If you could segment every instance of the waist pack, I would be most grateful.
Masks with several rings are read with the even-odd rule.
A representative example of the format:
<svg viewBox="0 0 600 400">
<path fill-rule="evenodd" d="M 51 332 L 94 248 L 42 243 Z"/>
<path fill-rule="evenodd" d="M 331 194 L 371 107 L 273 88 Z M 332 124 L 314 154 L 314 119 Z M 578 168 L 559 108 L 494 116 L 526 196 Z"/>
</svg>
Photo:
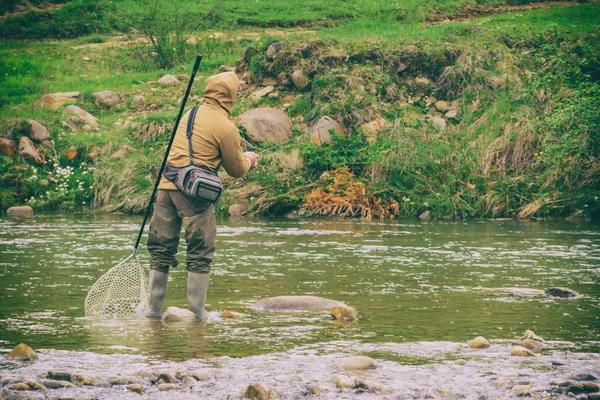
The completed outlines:
<svg viewBox="0 0 600 400">
<path fill-rule="evenodd" d="M 167 165 L 164 170 L 164 176 L 179 189 L 183 193 L 193 198 L 197 198 L 212 203 L 216 203 L 220 198 L 223 191 L 223 187 L 222 182 L 216 172 L 208 168 L 200 166 L 196 166 L 193 162 L 193 154 L 191 138 L 193 125 L 198 106 L 191 109 L 187 125 L 186 134 L 188 141 L 190 164 L 183 167 L 175 167 Z"/>
</svg>

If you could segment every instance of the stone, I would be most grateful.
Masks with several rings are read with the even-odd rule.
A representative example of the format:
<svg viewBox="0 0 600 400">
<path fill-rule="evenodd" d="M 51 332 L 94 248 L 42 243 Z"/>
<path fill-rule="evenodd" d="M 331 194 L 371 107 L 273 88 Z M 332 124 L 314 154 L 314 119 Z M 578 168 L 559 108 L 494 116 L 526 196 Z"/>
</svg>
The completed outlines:
<svg viewBox="0 0 600 400">
<path fill-rule="evenodd" d="M 0 138 L 0 154 L 2 154 L 9 157 L 13 157 L 15 155 L 16 143 L 12 140 L 5 138 Z"/>
<path fill-rule="evenodd" d="M 76 147 L 72 146 L 67 150 L 67 158 L 70 160 L 74 160 L 79 154 L 79 153 Z"/>
<path fill-rule="evenodd" d="M 60 109 L 66 102 L 71 101 L 75 101 L 81 96 L 81 92 L 57 92 L 59 93 L 47 94 L 43 95 L 41 99 L 33 103 L 35 107 L 42 107 L 51 109 L 56 110 Z"/>
<path fill-rule="evenodd" d="M 73 383 L 65 381 L 59 381 L 60 383 L 61 388 L 68 388 L 76 386 Z"/>
<path fill-rule="evenodd" d="M 287 94 L 287 95 L 283 97 L 282 102 L 285 103 L 294 103 L 297 97 L 296 95 L 292 94 Z"/>
<path fill-rule="evenodd" d="M 244 394 L 244 397 L 255 400 L 266 400 L 270 399 L 274 397 L 272 390 L 262 384 L 258 383 L 253 383 L 248 386 Z"/>
<path fill-rule="evenodd" d="M 277 78 L 275 77 L 265 77 L 262 82 L 262 86 L 277 86 L 279 83 Z"/>
<path fill-rule="evenodd" d="M 29 136 L 31 139 L 39 143 L 49 139 L 51 136 L 46 127 L 34 120 L 28 120 L 27 122 L 31 125 L 31 130 Z"/>
<path fill-rule="evenodd" d="M 337 388 L 354 388 L 355 386 L 355 381 L 354 379 L 344 375 L 338 375 L 334 380 L 334 384 L 335 384 Z"/>
<path fill-rule="evenodd" d="M 250 206 L 248 202 L 247 201 L 245 202 L 238 202 L 231 205 L 228 210 L 230 216 L 234 217 L 238 217 L 242 216 L 248 211 Z"/>
<path fill-rule="evenodd" d="M 275 91 L 276 92 L 269 93 L 267 97 L 270 99 L 278 99 L 279 97 L 279 92 Z"/>
<path fill-rule="evenodd" d="M 424 77 L 418 76 L 420 77 L 415 78 L 415 84 L 420 87 L 424 87 L 430 85 L 431 83 L 430 79 Z"/>
<path fill-rule="evenodd" d="M 24 379 L 23 382 L 24 383 L 28 385 L 32 390 L 47 390 L 47 389 L 44 385 L 37 381 L 29 379 Z"/>
<path fill-rule="evenodd" d="M 57 371 L 48 371 L 47 376 L 48 380 L 49 379 L 60 381 L 66 381 L 71 382 L 72 380 L 72 374 L 68 373 L 69 372 Z"/>
<path fill-rule="evenodd" d="M 344 132 L 342 126 L 336 121 L 332 118 L 328 116 L 322 116 L 316 123 L 311 126 L 310 130 L 310 134 L 313 142 L 319 145 L 323 143 L 331 143 L 331 132 L 339 134 L 343 134 Z"/>
<path fill-rule="evenodd" d="M 140 95 L 135 95 L 130 105 L 131 108 L 136 108 L 145 103 L 145 97 Z"/>
<path fill-rule="evenodd" d="M 469 347 L 473 349 L 482 349 L 490 347 L 490 344 L 484 337 L 480 336 L 469 342 Z"/>
<path fill-rule="evenodd" d="M 572 379 L 575 379 L 581 381 L 596 381 L 597 379 L 594 375 L 588 374 L 579 374 L 572 377 Z"/>
<path fill-rule="evenodd" d="M 430 106 L 428 105 L 434 104 L 438 101 L 436 97 L 432 96 L 430 96 L 425 99 L 426 101 L 426 105 Z"/>
<path fill-rule="evenodd" d="M 162 372 L 164 373 L 160 373 L 158 379 L 159 379 L 166 383 L 174 383 L 178 382 L 178 380 L 176 376 L 171 372 Z"/>
<path fill-rule="evenodd" d="M 299 69 L 297 69 L 292 73 L 290 77 L 294 86 L 299 90 L 303 90 L 304 89 L 308 86 L 310 82 L 309 78 L 305 75 L 303 71 Z"/>
<path fill-rule="evenodd" d="M 259 99 L 273 92 L 274 90 L 274 86 L 268 86 L 256 91 L 251 94 L 251 97 L 255 99 Z"/>
<path fill-rule="evenodd" d="M 344 322 L 349 322 L 356 321 L 359 316 L 357 310 L 352 307 L 344 306 L 333 306 L 330 312 L 333 319 Z"/>
<path fill-rule="evenodd" d="M 440 101 L 435 102 L 435 107 L 438 111 L 443 113 L 449 110 L 450 108 L 449 103 L 443 100 L 438 100 Z"/>
<path fill-rule="evenodd" d="M 176 307 L 168 307 L 162 316 L 162 320 L 167 322 L 184 321 L 190 321 L 195 319 L 195 314 L 189 310 Z"/>
<path fill-rule="evenodd" d="M 189 376 L 188 376 L 183 379 L 182 384 L 183 387 L 190 387 L 195 383 L 195 379 L 193 377 Z"/>
<path fill-rule="evenodd" d="M 369 357 L 363 356 L 355 356 L 344 359 L 341 365 L 342 368 L 346 370 L 360 370 L 373 369 L 377 368 L 377 364 L 375 360 Z"/>
<path fill-rule="evenodd" d="M 236 71 L 236 67 L 234 66 L 229 66 L 221 65 L 219 68 L 219 72 L 223 73 L 224 72 L 234 72 Z"/>
<path fill-rule="evenodd" d="M 273 59 L 275 55 L 279 52 L 284 45 L 286 41 L 277 41 L 268 46 L 266 53 L 266 54 L 269 59 Z"/>
<path fill-rule="evenodd" d="M 568 288 L 552 287 L 553 288 L 549 288 L 545 291 L 545 295 L 546 294 L 553 297 L 568 298 L 575 298 L 580 296 L 578 293 Z"/>
<path fill-rule="evenodd" d="M 458 110 L 454 109 L 450 109 L 452 110 L 448 110 L 445 114 L 445 118 L 447 119 L 451 119 L 459 117 L 458 116 Z"/>
<path fill-rule="evenodd" d="M 209 381 L 210 379 L 209 375 L 207 373 L 195 371 L 193 371 L 190 373 L 190 377 L 191 376 L 198 381 Z"/>
<path fill-rule="evenodd" d="M 378 134 L 390 126 L 389 122 L 386 119 L 378 118 L 374 120 L 364 124 L 359 127 L 363 132 L 364 136 L 365 136 L 368 143 L 373 143 L 376 139 Z"/>
<path fill-rule="evenodd" d="M 595 393 L 600 392 L 600 388 L 599 385 L 593 382 L 584 382 L 581 386 L 583 392 L 586 393 Z"/>
<path fill-rule="evenodd" d="M 42 380 L 42 382 L 41 382 L 46 388 L 51 389 L 59 389 L 63 386 L 61 386 L 61 382 L 57 380 Z"/>
<path fill-rule="evenodd" d="M 540 352 L 543 346 L 542 342 L 536 340 L 530 339 L 525 339 L 520 342 L 521 346 L 534 352 Z"/>
<path fill-rule="evenodd" d="M 263 143 L 267 142 L 274 143 L 280 143 L 290 138 L 292 134 L 292 124 L 291 120 L 283 111 L 272 108 L 257 108 L 244 113 L 240 118 L 240 124 L 246 129 L 246 133 L 249 138 L 254 141 Z"/>
<path fill-rule="evenodd" d="M 456 365 L 463 366 L 467 364 L 467 361 L 463 359 L 457 359 L 459 360 L 455 360 L 454 363 Z"/>
<path fill-rule="evenodd" d="M 93 93 L 94 98 L 97 105 L 103 105 L 109 107 L 119 104 L 121 101 L 121 97 L 117 93 L 110 91 L 102 91 Z"/>
<path fill-rule="evenodd" d="M 84 374 L 74 374 L 71 379 L 72 383 L 78 386 L 93 386 L 93 379 L 90 377 Z"/>
<path fill-rule="evenodd" d="M 34 211 L 32 207 L 28 206 L 15 206 L 8 208 L 7 211 L 6 211 L 8 215 L 33 215 Z M 10 358 L 10 353 L 8 357 Z M 15 351 L 14 348 L 13 351 Z"/>
<path fill-rule="evenodd" d="M 113 377 L 108 379 L 108 381 L 110 385 L 126 385 L 132 383 L 131 379 L 124 377 Z"/>
<path fill-rule="evenodd" d="M 158 385 L 158 390 L 161 391 L 166 391 L 173 390 L 177 388 L 177 385 L 172 383 L 163 383 Z"/>
<path fill-rule="evenodd" d="M 159 85 L 166 86 L 176 86 L 180 84 L 180 82 L 175 76 L 168 74 L 160 78 L 157 82 Z"/>
<path fill-rule="evenodd" d="M 527 385 L 517 385 L 512 388 L 512 392 L 515 396 L 520 397 L 522 397 L 529 396 L 531 391 L 531 386 Z"/>
<path fill-rule="evenodd" d="M 428 210 L 419 215 L 419 219 L 426 221 L 430 220 L 431 218 L 431 212 Z"/>
<path fill-rule="evenodd" d="M 22 382 L 20 383 L 16 383 L 11 386 L 11 389 L 21 391 L 27 391 L 32 389 L 26 384 Z"/>
<path fill-rule="evenodd" d="M 93 127 L 99 127 L 99 123 L 96 117 L 95 117 L 83 109 L 77 106 L 71 105 L 63 108 L 63 113 L 74 115 L 78 117 L 85 123 Z"/>
<path fill-rule="evenodd" d="M 307 390 L 309 394 L 317 395 L 323 393 L 324 391 L 319 385 L 315 384 L 311 384 L 310 386 L 309 384 L 308 390 Z"/>
<path fill-rule="evenodd" d="M 12 349 L 12 350 L 7 357 L 8 359 L 13 360 L 29 361 L 38 359 L 36 352 L 32 348 L 25 344 L 21 343 Z M 31 209 L 30 213 L 31 214 L 34 212 Z M 27 205 L 22 207 L 28 207 Z"/>
<path fill-rule="evenodd" d="M 247 316 L 241 313 L 230 311 L 224 311 L 221 313 L 221 317 L 224 318 L 230 318 L 241 319 L 246 317 Z"/>
<path fill-rule="evenodd" d="M 284 72 L 280 72 L 282 73 L 279 73 L 277 78 L 278 80 L 278 84 L 283 86 L 287 86 L 290 85 L 290 78 L 288 74 Z"/>
<path fill-rule="evenodd" d="M 19 144 L 18 148 L 19 150 L 19 154 L 21 157 L 28 158 L 32 159 L 35 163 L 43 165 L 45 161 L 43 157 L 37 148 L 31 140 L 27 136 L 22 136 L 19 140 Z"/>
<path fill-rule="evenodd" d="M 534 353 L 530 350 L 524 347 L 519 346 L 515 347 L 511 350 L 511 356 L 526 357 L 533 357 Z"/>
<path fill-rule="evenodd" d="M 143 378 L 147 378 L 151 380 L 157 380 L 158 378 L 157 374 L 153 373 L 154 372 L 144 371 L 143 370 L 135 373 L 136 376 Z"/>
<path fill-rule="evenodd" d="M 141 384 L 137 384 L 133 383 L 135 384 L 130 384 L 125 387 L 130 391 L 137 393 L 141 393 L 144 392 L 144 388 Z"/>
<path fill-rule="evenodd" d="M 439 129 L 443 131 L 446 129 L 447 125 L 447 123 L 445 119 L 440 117 L 436 117 L 438 116 L 432 118 L 433 125 Z"/>
<path fill-rule="evenodd" d="M 251 306 L 254 309 L 261 311 L 300 311 L 307 310 L 330 309 L 334 306 L 346 306 L 344 303 L 337 301 L 315 296 L 281 296 L 277 297 L 273 297 L 260 300 Z"/>
</svg>

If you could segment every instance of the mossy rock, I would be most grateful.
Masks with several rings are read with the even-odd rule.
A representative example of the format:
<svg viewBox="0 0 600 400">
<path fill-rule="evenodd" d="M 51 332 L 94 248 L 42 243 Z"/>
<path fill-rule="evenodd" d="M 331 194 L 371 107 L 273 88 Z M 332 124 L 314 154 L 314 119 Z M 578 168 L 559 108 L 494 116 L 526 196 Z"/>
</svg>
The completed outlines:
<svg viewBox="0 0 600 400">
<path fill-rule="evenodd" d="M 21 343 L 12 350 L 7 357 L 9 359 L 15 360 L 30 361 L 38 359 L 36 352 L 32 348 L 25 344 Z"/>
</svg>

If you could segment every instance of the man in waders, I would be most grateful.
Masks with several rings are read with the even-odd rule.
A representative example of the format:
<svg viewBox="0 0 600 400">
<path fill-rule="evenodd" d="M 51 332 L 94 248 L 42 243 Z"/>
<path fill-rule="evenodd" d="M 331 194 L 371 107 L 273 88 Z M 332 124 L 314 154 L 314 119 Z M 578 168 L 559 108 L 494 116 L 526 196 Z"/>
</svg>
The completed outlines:
<svg viewBox="0 0 600 400">
<path fill-rule="evenodd" d="M 216 222 L 214 205 L 203 200 L 189 197 L 177 190 L 176 186 L 163 176 L 161 180 L 151 222 L 147 247 L 151 256 L 150 275 L 150 311 L 145 315 L 150 318 L 160 318 L 167 285 L 169 269 L 178 266 L 176 258 L 182 225 L 184 227 L 187 246 L 186 261 L 188 274 L 187 299 L 189 307 L 198 319 L 206 319 L 205 301 L 209 282 L 210 265 L 214 256 L 216 237 Z M 252 152 L 243 153 L 241 146 L 241 137 L 237 128 L 230 120 L 231 111 L 240 88 L 239 79 L 235 73 L 227 72 L 207 78 L 204 96 L 205 101 L 199 108 L 194 120 L 192 135 L 193 159 L 195 165 L 202 166 L 215 170 L 222 164 L 226 172 L 231 176 L 237 178 L 241 177 L 257 163 L 259 156 Z M 177 130 L 167 163 L 172 166 L 179 167 L 189 164 L 189 156 L 186 130 L 189 112 L 182 119 Z"/>
</svg>

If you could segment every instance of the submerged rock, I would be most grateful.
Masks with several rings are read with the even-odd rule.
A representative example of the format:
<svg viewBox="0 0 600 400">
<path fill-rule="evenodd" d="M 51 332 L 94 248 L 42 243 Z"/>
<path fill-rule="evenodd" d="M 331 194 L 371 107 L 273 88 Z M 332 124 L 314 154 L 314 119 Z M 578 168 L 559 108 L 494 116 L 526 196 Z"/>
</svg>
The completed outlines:
<svg viewBox="0 0 600 400">
<path fill-rule="evenodd" d="M 7 357 L 8 359 L 15 360 L 29 361 L 38 359 L 36 352 L 32 348 L 25 344 L 21 343 L 12 350 Z"/>
<path fill-rule="evenodd" d="M 63 386 L 61 386 L 61 382 L 57 380 L 42 380 L 42 382 L 41 382 L 46 388 L 51 389 L 59 389 Z"/>
<path fill-rule="evenodd" d="M 360 370 L 373 369 L 377 368 L 377 364 L 375 360 L 369 357 L 363 356 L 353 356 L 345 359 L 342 363 L 341 367 L 346 370 Z"/>
<path fill-rule="evenodd" d="M 334 380 L 334 382 L 337 388 L 355 388 L 355 381 L 354 379 L 344 375 L 338 375 Z"/>
<path fill-rule="evenodd" d="M 210 379 L 210 378 L 208 374 L 204 372 L 193 371 L 190 373 L 190 377 L 191 376 L 198 381 L 209 381 Z"/>
<path fill-rule="evenodd" d="M 185 321 L 190 321 L 195 320 L 195 315 L 192 311 L 176 307 L 168 307 L 162 316 L 162 320 L 166 322 Z"/>
<path fill-rule="evenodd" d="M 330 309 L 335 306 L 346 306 L 344 303 L 337 301 L 315 296 L 281 296 L 277 297 L 267 298 L 259 301 L 252 305 L 252 308 L 261 311 L 299 311 L 325 309 Z"/>
<path fill-rule="evenodd" d="M 178 380 L 174 373 L 168 372 L 164 372 L 160 374 L 158 378 L 164 382 L 167 383 L 173 383 L 178 382 Z"/>
<path fill-rule="evenodd" d="M 580 295 L 576 292 L 570 289 L 566 288 L 556 287 L 551 287 L 553 288 L 549 288 L 544 292 L 548 295 L 553 297 L 568 298 L 573 298 L 580 297 Z"/>
<path fill-rule="evenodd" d="M 52 371 L 48 371 L 47 376 L 48 380 L 49 379 L 60 381 L 66 381 L 71 382 L 72 380 L 72 376 L 70 373 L 66 372 Z"/>
<path fill-rule="evenodd" d="M 542 342 L 536 341 L 538 340 L 529 339 L 525 339 L 520 342 L 521 346 L 534 352 L 538 352 L 542 349 L 543 345 Z"/>
<path fill-rule="evenodd" d="M 255 383 L 248 386 L 243 396 L 255 400 L 266 400 L 274 398 L 274 394 L 272 390 L 262 384 L 258 383 Z"/>
<path fill-rule="evenodd" d="M 315 384 L 310 384 L 307 391 L 310 394 L 317 395 L 323 393 L 324 391 L 319 385 Z"/>
<path fill-rule="evenodd" d="M 144 387 L 140 384 L 130 384 L 125 387 L 132 392 L 141 393 L 144 391 Z"/>
<path fill-rule="evenodd" d="M 335 306 L 331 308 L 331 315 L 333 319 L 338 320 L 344 322 L 349 322 L 356 321 L 359 316 L 357 311 L 353 307 L 343 306 Z"/>
<path fill-rule="evenodd" d="M 26 384 L 22 382 L 20 383 L 16 383 L 11 386 L 11 389 L 21 391 L 27 391 L 32 389 Z"/>
<path fill-rule="evenodd" d="M 224 311 L 221 313 L 221 317 L 224 318 L 235 318 L 237 319 L 246 318 L 246 315 L 241 313 L 230 311 Z"/>
<path fill-rule="evenodd" d="M 158 390 L 161 391 L 167 391 L 177 389 L 177 385 L 172 383 L 163 383 L 158 385 Z"/>
<path fill-rule="evenodd" d="M 28 385 L 32 390 L 47 390 L 47 389 L 44 385 L 37 381 L 29 379 L 24 379 L 23 382 L 24 383 Z"/>
<path fill-rule="evenodd" d="M 473 349 L 482 349 L 490 347 L 490 344 L 484 337 L 480 336 L 469 342 L 469 347 Z"/>
</svg>

